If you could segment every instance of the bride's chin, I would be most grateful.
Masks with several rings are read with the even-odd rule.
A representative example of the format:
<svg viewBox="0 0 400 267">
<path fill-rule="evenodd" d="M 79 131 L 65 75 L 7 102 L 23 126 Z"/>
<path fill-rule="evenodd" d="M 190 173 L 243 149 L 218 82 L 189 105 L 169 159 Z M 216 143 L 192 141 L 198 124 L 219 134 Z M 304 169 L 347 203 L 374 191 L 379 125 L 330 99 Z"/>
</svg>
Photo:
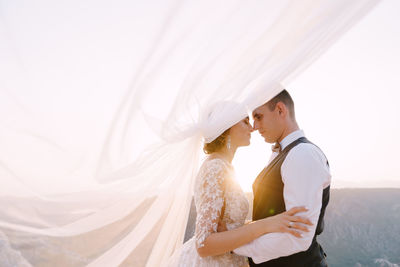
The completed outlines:
<svg viewBox="0 0 400 267">
<path fill-rule="evenodd" d="M 250 145 L 250 139 L 246 141 L 243 140 L 242 143 L 237 147 L 248 146 Z"/>
<path fill-rule="evenodd" d="M 250 139 L 246 144 L 242 145 L 245 146 L 249 146 L 250 144 Z"/>
</svg>

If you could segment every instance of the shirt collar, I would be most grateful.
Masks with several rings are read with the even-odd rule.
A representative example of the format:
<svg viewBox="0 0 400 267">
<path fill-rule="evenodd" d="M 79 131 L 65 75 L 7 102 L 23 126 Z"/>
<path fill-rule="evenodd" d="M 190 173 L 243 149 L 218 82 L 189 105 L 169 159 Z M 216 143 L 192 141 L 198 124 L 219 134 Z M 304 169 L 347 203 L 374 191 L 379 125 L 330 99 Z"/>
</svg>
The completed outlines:
<svg viewBox="0 0 400 267">
<path fill-rule="evenodd" d="M 300 138 L 305 136 L 303 130 L 297 130 L 287 135 L 280 143 L 281 147 L 281 151 L 282 150 L 288 145 L 294 141 Z"/>
</svg>

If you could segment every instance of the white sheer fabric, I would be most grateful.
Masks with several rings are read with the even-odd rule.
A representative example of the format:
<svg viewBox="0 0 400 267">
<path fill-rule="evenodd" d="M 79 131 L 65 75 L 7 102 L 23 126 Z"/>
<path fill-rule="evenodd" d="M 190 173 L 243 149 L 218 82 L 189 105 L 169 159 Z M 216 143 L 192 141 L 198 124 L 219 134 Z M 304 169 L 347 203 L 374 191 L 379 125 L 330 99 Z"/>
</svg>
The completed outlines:
<svg viewBox="0 0 400 267">
<path fill-rule="evenodd" d="M 199 167 L 202 139 L 210 140 L 243 117 L 243 106 L 252 109 L 271 98 L 281 89 L 279 83 L 286 85 L 310 64 L 376 4 L 379 0 L 354 0 L 210 1 L 151 0 L 147 1 L 49 1 L 1 0 L 0 5 L 0 143 L 0 215 L 1 261 L 9 265 L 60 266 L 159 266 L 165 263 L 176 248 L 181 246 L 191 198 L 194 178 Z M 212 125 L 207 117 L 213 104 L 228 100 L 241 103 L 242 107 L 220 116 Z"/>
</svg>

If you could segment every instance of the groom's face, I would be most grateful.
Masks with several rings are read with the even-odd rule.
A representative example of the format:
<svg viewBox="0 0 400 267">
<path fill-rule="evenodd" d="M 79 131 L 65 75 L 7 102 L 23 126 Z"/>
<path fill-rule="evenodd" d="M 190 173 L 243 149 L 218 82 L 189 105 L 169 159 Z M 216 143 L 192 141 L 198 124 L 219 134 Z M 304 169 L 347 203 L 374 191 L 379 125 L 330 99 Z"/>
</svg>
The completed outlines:
<svg viewBox="0 0 400 267">
<path fill-rule="evenodd" d="M 279 112 L 277 108 L 271 111 L 269 107 L 265 104 L 257 108 L 253 111 L 254 127 L 253 125 L 254 130 L 258 130 L 260 134 L 264 137 L 265 141 L 269 143 L 273 143 L 277 142 L 282 134 L 282 119 Z"/>
</svg>

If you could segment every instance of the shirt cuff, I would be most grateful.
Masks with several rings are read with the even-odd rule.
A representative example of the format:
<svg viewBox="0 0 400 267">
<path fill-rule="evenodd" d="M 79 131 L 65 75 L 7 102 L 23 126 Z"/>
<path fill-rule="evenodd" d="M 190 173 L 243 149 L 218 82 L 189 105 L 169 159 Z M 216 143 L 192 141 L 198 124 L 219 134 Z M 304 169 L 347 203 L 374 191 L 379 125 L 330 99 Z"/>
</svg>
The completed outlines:
<svg viewBox="0 0 400 267">
<path fill-rule="evenodd" d="M 249 245 L 247 244 L 248 245 L 244 245 L 233 250 L 234 253 L 241 256 L 251 257 L 250 254 L 250 252 L 248 248 Z"/>
</svg>

